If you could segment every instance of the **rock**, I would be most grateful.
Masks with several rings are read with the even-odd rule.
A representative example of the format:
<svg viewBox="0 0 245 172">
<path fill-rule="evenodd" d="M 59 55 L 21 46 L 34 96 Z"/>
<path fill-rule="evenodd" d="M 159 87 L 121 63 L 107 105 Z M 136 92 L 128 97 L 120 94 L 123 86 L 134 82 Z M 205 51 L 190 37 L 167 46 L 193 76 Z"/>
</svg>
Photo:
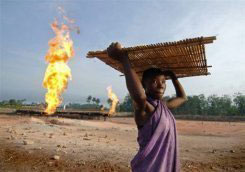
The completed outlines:
<svg viewBox="0 0 245 172">
<path fill-rule="evenodd" d="M 63 150 L 61 152 L 65 153 L 66 155 L 67 153 L 67 152 Z"/>
<path fill-rule="evenodd" d="M 85 133 L 84 137 L 88 137 L 88 135 L 89 134 Z"/>
<path fill-rule="evenodd" d="M 214 148 L 211 152 L 211 153 L 215 153 L 216 151 Z"/>
<path fill-rule="evenodd" d="M 43 148 L 41 147 L 36 147 L 38 148 L 34 148 L 34 150 L 41 150 Z"/>
<path fill-rule="evenodd" d="M 11 134 L 11 139 L 14 140 L 16 139 L 16 137 L 12 135 Z"/>
<path fill-rule="evenodd" d="M 62 147 L 63 148 L 67 148 L 64 144 Z"/>
<path fill-rule="evenodd" d="M 233 168 L 237 169 L 241 169 L 242 167 L 242 165 L 233 165 Z"/>
<path fill-rule="evenodd" d="M 24 140 L 23 143 L 25 145 L 29 145 L 34 144 L 34 142 L 30 140 Z"/>
<path fill-rule="evenodd" d="M 82 139 L 85 140 L 92 140 L 86 137 Z"/>
<path fill-rule="evenodd" d="M 230 153 L 235 153 L 235 151 L 234 150 L 230 150 Z"/>
<path fill-rule="evenodd" d="M 51 161 L 47 163 L 49 165 L 47 166 L 51 166 L 55 163 L 53 162 L 51 162 Z"/>
<path fill-rule="evenodd" d="M 53 133 L 51 133 L 50 135 L 49 133 L 49 138 L 53 138 Z"/>
<path fill-rule="evenodd" d="M 60 158 L 60 156 L 56 155 L 54 155 L 53 158 L 55 160 L 59 160 Z"/>
<path fill-rule="evenodd" d="M 65 132 L 62 134 L 65 136 L 68 134 Z"/>
<path fill-rule="evenodd" d="M 12 131 L 12 129 L 10 128 L 8 128 L 7 132 L 11 133 Z"/>
<path fill-rule="evenodd" d="M 44 124 L 46 123 L 42 120 L 37 118 L 31 117 L 30 121 L 31 120 L 33 122 L 40 124 Z"/>
</svg>

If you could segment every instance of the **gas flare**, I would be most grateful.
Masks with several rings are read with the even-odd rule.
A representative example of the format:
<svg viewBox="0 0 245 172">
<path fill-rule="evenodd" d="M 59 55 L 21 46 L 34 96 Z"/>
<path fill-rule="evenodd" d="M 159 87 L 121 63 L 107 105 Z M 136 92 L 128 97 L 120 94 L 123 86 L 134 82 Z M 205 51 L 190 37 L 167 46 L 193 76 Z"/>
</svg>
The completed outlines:
<svg viewBox="0 0 245 172">
<path fill-rule="evenodd" d="M 49 115 L 55 113 L 56 109 L 62 102 L 61 94 L 64 92 L 67 87 L 68 81 L 68 79 L 71 79 L 72 75 L 71 76 L 71 71 L 67 64 L 68 60 L 72 58 L 74 56 L 73 41 L 71 40 L 69 30 L 70 30 L 68 26 L 64 24 L 59 25 L 57 20 L 56 20 L 52 23 L 51 27 L 54 32 L 56 36 L 52 39 L 49 42 L 49 49 L 47 53 L 45 58 L 48 63 L 49 63 L 44 76 L 43 85 L 47 90 L 47 92 L 45 96 L 45 100 L 47 104 L 45 111 Z"/>
<path fill-rule="evenodd" d="M 111 116 L 115 113 L 116 109 L 116 106 L 119 101 L 119 100 L 115 93 L 112 92 L 112 87 L 110 86 L 107 87 L 108 96 L 109 98 L 112 102 L 109 112 L 109 116 Z"/>
</svg>

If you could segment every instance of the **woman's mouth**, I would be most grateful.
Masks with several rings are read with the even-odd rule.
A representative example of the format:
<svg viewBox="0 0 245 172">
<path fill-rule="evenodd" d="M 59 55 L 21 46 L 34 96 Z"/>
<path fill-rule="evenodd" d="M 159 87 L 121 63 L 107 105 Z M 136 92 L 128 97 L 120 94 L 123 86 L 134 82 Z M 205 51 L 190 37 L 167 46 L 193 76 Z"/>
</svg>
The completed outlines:
<svg viewBox="0 0 245 172">
<path fill-rule="evenodd" d="M 165 92 L 161 91 L 158 91 L 155 93 L 159 94 L 163 94 Z"/>
</svg>

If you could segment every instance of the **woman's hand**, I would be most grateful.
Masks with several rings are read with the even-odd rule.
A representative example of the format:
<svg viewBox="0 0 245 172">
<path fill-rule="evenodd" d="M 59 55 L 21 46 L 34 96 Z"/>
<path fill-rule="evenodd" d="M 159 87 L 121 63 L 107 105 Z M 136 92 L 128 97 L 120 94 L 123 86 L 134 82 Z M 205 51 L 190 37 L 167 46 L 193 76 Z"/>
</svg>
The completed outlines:
<svg viewBox="0 0 245 172">
<path fill-rule="evenodd" d="M 115 43 L 113 42 L 107 49 L 108 56 L 120 62 L 122 62 L 123 58 L 127 57 L 127 52 L 122 50 L 122 46 L 121 44 L 117 42 Z"/>
<path fill-rule="evenodd" d="M 165 72 L 164 70 L 164 75 L 169 77 L 173 80 L 177 80 L 177 78 L 174 72 L 170 70 L 166 70 Z"/>
</svg>

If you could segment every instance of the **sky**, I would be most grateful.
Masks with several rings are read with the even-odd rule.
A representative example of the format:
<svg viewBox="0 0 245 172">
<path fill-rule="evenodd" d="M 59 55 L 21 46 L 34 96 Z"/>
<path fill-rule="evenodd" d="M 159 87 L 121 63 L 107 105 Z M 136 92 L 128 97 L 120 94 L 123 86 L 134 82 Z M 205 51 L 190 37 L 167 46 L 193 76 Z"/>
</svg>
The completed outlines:
<svg viewBox="0 0 245 172">
<path fill-rule="evenodd" d="M 46 89 L 41 86 L 47 65 L 45 58 L 48 48 L 48 41 L 55 36 L 50 25 L 59 14 L 57 9 L 58 5 L 64 8 L 68 17 L 74 19 L 80 30 L 80 34 L 71 33 L 71 37 L 74 43 L 75 55 L 68 63 L 72 73 L 72 79 L 69 83 L 67 89 L 62 95 L 64 103 L 74 102 L 85 103 L 88 94 L 100 98 L 104 103 L 107 99 L 106 87 L 111 85 L 113 90 L 118 96 L 121 102 L 128 93 L 125 82 L 125 78 L 118 72 L 97 59 L 87 59 L 86 55 L 88 51 L 102 50 L 108 47 L 111 42 L 119 41 L 124 47 L 174 41 L 203 36 L 217 36 L 213 44 L 206 44 L 206 50 L 207 64 L 213 67 L 208 69 L 211 75 L 185 78 L 179 79 L 185 90 L 187 95 L 195 95 L 204 94 L 208 96 L 213 94 L 220 95 L 232 95 L 237 92 L 245 93 L 245 26 L 245 1 L 230 1 L 214 0 L 210 1 L 198 0 L 161 1 L 149 0 L 124 0 L 120 1 L 114 0 L 68 0 L 59 1 L 45 0 L 0 0 L 0 100 L 17 99 L 25 99 L 29 102 L 44 102 Z M 171 96 L 175 93 L 172 83 L 168 80 L 166 94 Z"/>
</svg>

